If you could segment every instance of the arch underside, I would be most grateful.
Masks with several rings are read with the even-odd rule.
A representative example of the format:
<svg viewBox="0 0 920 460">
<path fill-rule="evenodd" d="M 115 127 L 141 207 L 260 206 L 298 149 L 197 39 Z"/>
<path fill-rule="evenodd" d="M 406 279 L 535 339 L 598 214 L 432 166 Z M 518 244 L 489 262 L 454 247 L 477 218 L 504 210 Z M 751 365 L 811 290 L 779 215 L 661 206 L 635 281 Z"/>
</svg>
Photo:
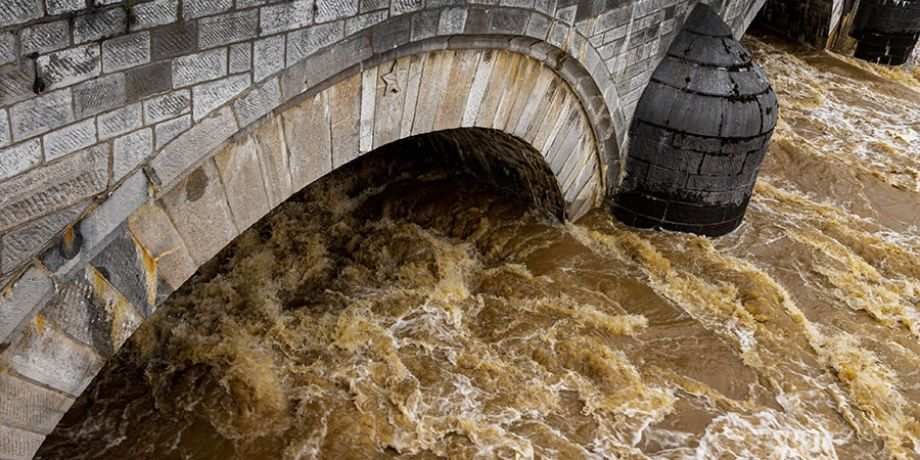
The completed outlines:
<svg viewBox="0 0 920 460">
<path fill-rule="evenodd" d="M 70 245 L 85 245 L 71 255 L 61 243 L 42 259 L 49 269 L 65 274 L 51 290 L 50 299 L 25 321 L 0 352 L 0 416 L 15 423 L 0 425 L 0 440 L 31 455 L 99 370 L 155 308 L 230 241 L 298 190 L 366 153 L 399 140 L 427 134 L 436 142 L 448 143 L 469 154 L 465 161 L 479 162 L 478 170 L 514 176 L 523 194 L 540 207 L 559 216 L 577 217 L 601 202 L 605 189 L 605 166 L 589 119 L 578 97 L 555 70 L 527 56 L 503 50 L 460 49 L 409 55 L 334 77 L 318 88 L 298 96 L 213 149 L 213 154 L 195 162 L 188 162 L 189 150 L 203 147 L 194 136 L 178 139 L 155 158 L 146 172 L 159 185 L 153 196 L 128 216 L 89 258 L 89 245 L 97 236 L 76 231 Z M 193 128 L 207 134 L 223 128 L 233 114 L 226 106 Z M 18 283 L 42 283 L 45 278 L 33 267 Z"/>
</svg>

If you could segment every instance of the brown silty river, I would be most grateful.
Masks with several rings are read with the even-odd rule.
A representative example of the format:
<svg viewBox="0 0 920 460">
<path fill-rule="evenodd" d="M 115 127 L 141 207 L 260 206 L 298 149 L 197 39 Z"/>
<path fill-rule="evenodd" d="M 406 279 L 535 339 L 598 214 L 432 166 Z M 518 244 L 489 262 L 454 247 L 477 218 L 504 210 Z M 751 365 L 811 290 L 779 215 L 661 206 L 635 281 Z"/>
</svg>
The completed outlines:
<svg viewBox="0 0 920 460">
<path fill-rule="evenodd" d="M 291 199 L 224 250 L 166 303 L 103 371 L 40 450 L 39 458 L 172 459 L 546 458 L 573 459 L 920 459 L 920 71 L 894 70 L 827 53 L 751 38 L 745 41 L 769 76 L 782 104 L 782 114 L 743 227 L 722 239 L 628 229 L 600 209 L 574 223 L 559 223 L 503 191 L 458 175 L 413 164 L 411 143 L 368 157 L 335 173 Z"/>
</svg>

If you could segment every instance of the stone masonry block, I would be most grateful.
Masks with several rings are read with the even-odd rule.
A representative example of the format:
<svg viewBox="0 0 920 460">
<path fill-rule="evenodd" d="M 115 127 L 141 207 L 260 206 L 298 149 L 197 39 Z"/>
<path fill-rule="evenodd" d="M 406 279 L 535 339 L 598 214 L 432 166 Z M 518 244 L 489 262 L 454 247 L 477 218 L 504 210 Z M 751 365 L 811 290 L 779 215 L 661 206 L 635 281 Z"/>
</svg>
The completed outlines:
<svg viewBox="0 0 920 460">
<path fill-rule="evenodd" d="M 31 60 L 21 60 L 16 63 L 0 66 L 0 106 L 9 106 L 17 102 L 34 97 L 35 67 Z"/>
<path fill-rule="evenodd" d="M 0 357 L 0 363 L 26 377 L 73 396 L 77 396 L 86 388 L 103 364 L 103 358 L 90 348 L 70 338 L 52 326 L 34 320 L 28 331 Z"/>
<path fill-rule="evenodd" d="M 191 168 L 209 155 L 227 139 L 236 132 L 238 128 L 230 107 L 225 107 L 212 116 L 206 118 L 185 132 L 168 145 L 150 162 L 160 187 L 167 191 Z"/>
<path fill-rule="evenodd" d="M 422 0 L 391 0 L 391 6 L 390 10 L 392 16 L 403 14 L 419 10 L 422 8 L 423 4 Z"/>
<path fill-rule="evenodd" d="M 63 50 L 39 57 L 36 61 L 38 76 L 44 83 L 46 90 L 50 90 L 72 85 L 98 76 L 102 70 L 99 44 L 89 44 L 87 45 Z"/>
<path fill-rule="evenodd" d="M 3 425 L 26 428 L 41 434 L 50 434 L 69 408 L 73 404 L 75 399 L 42 387 L 3 372 L 0 376 L 0 395 L 4 395 L 0 404 L 0 421 Z"/>
<path fill-rule="evenodd" d="M 146 253 L 155 260 L 157 276 L 163 279 L 170 289 L 176 290 L 194 273 L 197 268 L 180 236 L 163 208 L 156 202 L 148 202 L 130 217 L 128 223 L 128 229 Z"/>
<path fill-rule="evenodd" d="M 0 109 L 0 147 L 3 147 L 7 145 L 11 142 L 10 124 L 7 111 L 4 109 Z"/>
<path fill-rule="evenodd" d="M 208 161 L 193 171 L 172 190 L 161 199 L 163 204 L 196 265 L 201 265 L 209 260 L 238 234 L 222 183 L 214 162 Z"/>
<path fill-rule="evenodd" d="M 227 48 L 221 48 L 204 52 L 177 58 L 173 61 L 172 67 L 173 73 L 173 87 L 177 88 L 223 77 L 227 72 Z"/>
<path fill-rule="evenodd" d="M 187 20 L 220 13 L 230 10 L 233 6 L 233 0 L 183 0 L 183 17 Z"/>
<path fill-rule="evenodd" d="M 89 204 L 88 199 L 74 205 L 53 213 L 10 231 L 2 237 L 2 243 L 4 250 L 0 264 L 2 271 L 7 272 L 15 269 L 36 255 L 68 225 L 74 223 Z"/>
<path fill-rule="evenodd" d="M 73 121 L 74 117 L 72 106 L 72 97 L 70 89 L 63 89 L 22 102 L 12 107 L 10 111 L 10 116 L 12 123 L 13 139 L 18 140 L 45 133 Z"/>
<path fill-rule="evenodd" d="M 150 128 L 145 128 L 125 135 L 115 139 L 113 143 L 113 181 L 118 181 L 149 158 L 153 153 L 153 130 Z"/>
<path fill-rule="evenodd" d="M 109 150 L 105 143 L 68 156 L 59 161 L 35 169 L 0 184 L 0 232 L 17 225 L 39 217 L 51 209 L 61 209 L 93 196 L 105 190 L 108 182 L 108 162 Z"/>
<path fill-rule="evenodd" d="M 157 262 L 134 238 L 126 225 L 122 225 L 117 230 L 115 236 L 102 252 L 91 261 L 91 265 L 100 273 L 113 288 L 123 295 L 127 301 L 137 308 L 142 315 L 147 316 L 155 311 L 158 286 L 157 272 L 156 268 Z"/>
<path fill-rule="evenodd" d="M 231 45 L 229 52 L 229 73 L 232 74 L 250 71 L 252 67 L 252 45 L 249 43 L 242 43 L 240 44 Z"/>
<path fill-rule="evenodd" d="M 191 127 L 192 123 L 191 115 L 189 114 L 157 124 L 155 128 L 155 135 L 156 143 L 155 148 L 157 151 Z"/>
<path fill-rule="evenodd" d="M 315 22 L 318 23 L 328 22 L 342 18 L 356 15 L 358 11 L 358 0 L 316 0 L 315 7 Z"/>
<path fill-rule="evenodd" d="M 63 20 L 47 23 L 39 24 L 23 29 L 20 35 L 22 54 L 27 55 L 33 53 L 37 53 L 42 54 L 61 49 L 67 47 L 70 41 L 70 30 L 68 21 Z"/>
<path fill-rule="evenodd" d="M 326 174 L 331 170 L 331 116 L 329 104 L 329 91 L 324 91 L 314 96 L 307 98 L 301 103 L 287 110 L 282 113 L 285 139 L 290 153 L 290 167 L 293 189 L 300 189 Z"/>
<path fill-rule="evenodd" d="M 461 34 L 465 25 L 467 16 L 467 10 L 464 8 L 450 8 L 442 11 L 441 16 L 439 20 L 438 33 L 442 35 L 446 35 Z"/>
<path fill-rule="evenodd" d="M 151 31 L 151 52 L 153 60 L 157 60 L 166 59 L 194 52 L 198 49 L 198 21 L 182 21 L 180 22 L 161 27 Z"/>
<path fill-rule="evenodd" d="M 7 343 L 10 335 L 22 321 L 26 319 L 41 303 L 53 289 L 53 283 L 47 274 L 35 268 L 30 268 L 13 285 L 11 290 L 0 297 L 0 343 Z"/>
<path fill-rule="evenodd" d="M 245 11 L 225 14 L 201 19 L 198 26 L 199 36 L 198 44 L 202 49 L 216 47 L 251 39 L 257 36 L 259 32 L 259 11 L 254 9 Z"/>
<path fill-rule="evenodd" d="M 122 36 L 102 42 L 102 56 L 103 68 L 106 73 L 113 72 L 145 64 L 150 62 L 150 36 L 148 32 L 141 32 L 128 35 Z"/>
<path fill-rule="evenodd" d="M 424 11 L 412 16 L 412 20 L 411 41 L 419 41 L 427 39 L 437 35 L 440 16 L 440 11 Z"/>
<path fill-rule="evenodd" d="M 359 146 L 359 130 L 362 80 L 360 73 L 330 88 L 330 102 L 332 129 L 332 150 L 333 166 L 338 167 L 347 163 L 360 155 Z"/>
<path fill-rule="evenodd" d="M 283 31 L 287 31 L 304 27 L 312 23 L 313 17 L 313 1 L 303 0 L 295 0 L 297 1 L 288 2 L 267 6 L 260 9 L 260 26 L 262 35 L 268 35 Z"/>
<path fill-rule="evenodd" d="M 231 143 L 226 145 L 214 158 L 218 170 L 227 195 L 227 199 L 237 228 L 241 230 L 248 228 L 266 214 L 270 209 L 263 179 L 258 150 L 255 143 L 251 139 L 240 143 Z"/>
<path fill-rule="evenodd" d="M 320 49 L 344 38 L 344 23 L 340 21 L 334 23 L 318 25 L 305 29 L 295 31 L 288 33 L 287 53 L 286 63 L 290 65 L 306 57 Z"/>
<path fill-rule="evenodd" d="M 144 101 L 144 114 L 146 123 L 151 124 L 175 117 L 189 112 L 191 108 L 191 95 L 190 91 L 186 89 L 173 92 Z"/>
<path fill-rule="evenodd" d="M 84 0 L 45 0 L 47 7 L 47 13 L 50 15 L 54 15 L 76 11 L 86 8 L 86 4 Z"/>
<path fill-rule="evenodd" d="M 79 16 L 74 19 L 73 32 L 74 43 L 79 44 L 115 36 L 127 31 L 126 26 L 127 20 L 125 12 L 122 8 L 113 8 L 106 10 L 102 10 Z"/>
<path fill-rule="evenodd" d="M 149 2 L 135 5 L 133 10 L 135 19 L 131 26 L 131 31 L 136 31 L 173 23 L 177 18 L 179 0 L 157 0 Z"/>
<path fill-rule="evenodd" d="M 346 35 L 349 36 L 386 20 L 388 16 L 388 11 L 384 10 L 377 10 L 346 19 L 345 30 Z"/>
<path fill-rule="evenodd" d="M 43 139 L 45 150 L 45 157 L 46 161 L 50 161 L 81 149 L 91 146 L 97 142 L 96 124 L 94 119 L 90 118 L 83 121 L 65 127 L 45 135 Z"/>
<path fill-rule="evenodd" d="M 10 26 L 41 17 L 43 12 L 41 0 L 4 0 L 0 5 L 0 27 Z"/>
<path fill-rule="evenodd" d="M 253 46 L 254 53 L 253 60 L 253 77 L 256 82 L 260 81 L 284 68 L 285 58 L 285 39 L 284 35 L 277 35 L 256 41 Z"/>
<path fill-rule="evenodd" d="M 32 459 L 44 440 L 44 436 L 28 431 L 0 424 L 0 458 L 15 460 L 28 460 Z"/>
<path fill-rule="evenodd" d="M 12 32 L 0 32 L 0 65 L 7 64 L 16 61 L 18 56 L 16 35 Z"/>
<path fill-rule="evenodd" d="M 193 105 L 193 117 L 196 122 L 207 116 L 211 112 L 241 93 L 252 84 L 251 78 L 249 74 L 240 74 L 219 80 L 195 86 L 192 91 Z"/>
<path fill-rule="evenodd" d="M 125 78 L 123 74 L 112 74 L 88 81 L 73 88 L 74 115 L 77 120 L 96 115 L 102 112 L 114 109 L 125 104 L 126 100 Z"/>
<path fill-rule="evenodd" d="M 245 127 L 263 117 L 280 104 L 281 100 L 281 92 L 278 78 L 273 78 L 238 99 L 233 104 L 241 127 Z"/>
<path fill-rule="evenodd" d="M 150 96 L 168 91 L 173 88 L 172 73 L 172 64 L 168 61 L 163 61 L 144 66 L 133 68 L 125 72 L 125 91 L 128 102 L 132 102 L 140 100 Z"/>
<path fill-rule="evenodd" d="M 269 208 L 274 208 L 286 200 L 293 192 L 291 174 L 291 158 L 284 137 L 282 116 L 274 116 L 267 119 L 263 122 L 257 124 L 243 141 L 253 141 L 262 166 L 262 172 L 269 202 Z"/>
<path fill-rule="evenodd" d="M 39 138 L 14 145 L 0 150 L 0 180 L 6 179 L 13 176 L 21 173 L 35 166 L 41 162 L 41 144 Z"/>
<path fill-rule="evenodd" d="M 101 115 L 97 118 L 99 140 L 106 140 L 111 138 L 128 132 L 138 128 L 143 124 L 142 117 L 142 109 L 140 103 L 136 103 Z"/>
</svg>

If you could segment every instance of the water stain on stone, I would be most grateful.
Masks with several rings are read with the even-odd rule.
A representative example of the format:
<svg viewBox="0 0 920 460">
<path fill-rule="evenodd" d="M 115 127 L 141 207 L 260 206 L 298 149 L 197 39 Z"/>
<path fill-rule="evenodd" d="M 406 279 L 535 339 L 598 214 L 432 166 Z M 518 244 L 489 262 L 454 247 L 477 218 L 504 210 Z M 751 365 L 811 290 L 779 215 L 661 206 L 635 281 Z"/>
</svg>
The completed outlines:
<svg viewBox="0 0 920 460">
<path fill-rule="evenodd" d="M 209 179 L 203 168 L 199 168 L 192 173 L 187 180 L 186 185 L 186 199 L 191 202 L 195 202 L 201 198 L 204 194 L 209 181 Z"/>
</svg>

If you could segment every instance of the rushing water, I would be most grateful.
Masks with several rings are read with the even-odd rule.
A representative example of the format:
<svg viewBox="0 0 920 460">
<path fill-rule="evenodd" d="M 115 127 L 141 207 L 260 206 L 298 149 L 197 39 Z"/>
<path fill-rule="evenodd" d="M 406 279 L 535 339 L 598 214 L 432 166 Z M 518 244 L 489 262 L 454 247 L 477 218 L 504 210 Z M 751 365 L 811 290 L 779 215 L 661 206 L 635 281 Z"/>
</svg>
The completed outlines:
<svg viewBox="0 0 920 460">
<path fill-rule="evenodd" d="M 420 175 L 404 158 L 418 152 L 383 154 L 327 178 L 284 205 L 237 240 L 168 301 L 97 378 L 42 449 L 40 458 L 175 459 L 437 458 L 808 459 L 920 459 L 920 73 L 892 70 L 825 53 L 750 39 L 746 42 L 769 75 L 782 103 L 782 115 L 745 222 L 737 232 L 716 240 L 680 234 L 630 230 L 599 209 L 576 223 L 561 224 L 487 186 L 436 170 Z"/>
</svg>

